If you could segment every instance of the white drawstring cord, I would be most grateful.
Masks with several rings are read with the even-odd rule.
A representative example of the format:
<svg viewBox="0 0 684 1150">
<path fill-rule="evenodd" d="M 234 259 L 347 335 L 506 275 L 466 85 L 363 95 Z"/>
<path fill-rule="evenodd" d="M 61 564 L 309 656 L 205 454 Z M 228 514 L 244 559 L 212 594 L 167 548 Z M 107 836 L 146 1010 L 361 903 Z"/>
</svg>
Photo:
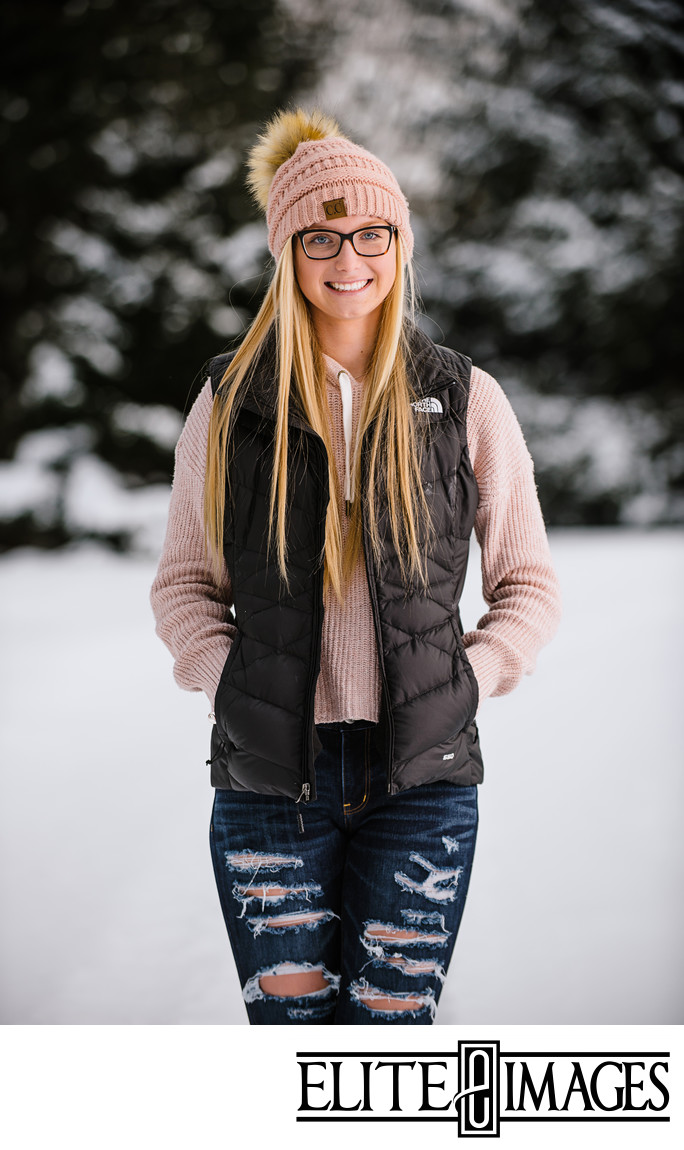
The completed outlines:
<svg viewBox="0 0 684 1150">
<path fill-rule="evenodd" d="M 337 374 L 341 392 L 343 415 L 343 425 L 345 441 L 345 475 L 344 494 L 346 515 L 350 514 L 351 509 L 350 505 L 353 499 L 352 478 L 350 472 L 350 461 L 352 430 L 352 391 L 350 377 L 345 371 L 341 371 Z"/>
</svg>

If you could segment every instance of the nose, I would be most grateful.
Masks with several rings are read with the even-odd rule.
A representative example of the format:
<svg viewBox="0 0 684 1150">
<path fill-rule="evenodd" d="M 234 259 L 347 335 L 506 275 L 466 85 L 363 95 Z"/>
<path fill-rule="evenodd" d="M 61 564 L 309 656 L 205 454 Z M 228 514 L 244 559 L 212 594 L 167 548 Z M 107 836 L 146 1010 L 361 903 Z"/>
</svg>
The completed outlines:
<svg viewBox="0 0 684 1150">
<path fill-rule="evenodd" d="M 335 258 L 338 264 L 343 264 L 347 263 L 351 260 L 352 264 L 358 256 L 358 254 L 353 246 L 351 238 L 345 237 L 342 242 L 340 250 Z"/>
</svg>

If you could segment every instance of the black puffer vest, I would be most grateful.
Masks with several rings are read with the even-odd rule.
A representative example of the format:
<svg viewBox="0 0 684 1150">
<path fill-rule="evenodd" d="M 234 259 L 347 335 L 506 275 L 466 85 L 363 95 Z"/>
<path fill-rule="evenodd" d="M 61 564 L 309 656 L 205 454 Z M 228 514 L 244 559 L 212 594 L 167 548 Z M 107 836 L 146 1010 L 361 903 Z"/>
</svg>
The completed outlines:
<svg viewBox="0 0 684 1150">
<path fill-rule="evenodd" d="M 238 634 L 232 643 L 217 690 L 211 752 L 212 786 L 310 800 L 316 795 L 314 762 L 321 745 L 314 724 L 314 698 L 319 671 L 323 612 L 323 552 L 326 512 L 329 496 L 327 455 L 322 441 L 309 425 L 293 395 L 289 404 L 288 531 L 290 594 L 281 585 L 273 549 L 267 559 L 268 509 L 275 426 L 276 381 L 272 339 L 254 371 L 234 427 L 235 450 L 229 463 L 233 505 L 226 498 L 225 557 L 232 586 Z M 427 399 L 418 418 L 430 423 L 422 467 L 422 483 L 435 523 L 436 546 L 428 559 L 429 592 L 414 589 L 406 596 L 386 512 L 378 520 L 384 550 L 379 567 L 373 561 L 364 517 L 366 567 L 383 686 L 381 715 L 373 736 L 386 765 L 389 794 L 441 779 L 464 786 L 482 781 L 482 762 L 475 719 L 478 701 L 477 684 L 463 647 L 458 606 L 465 579 L 469 546 L 479 495 L 467 448 L 466 422 L 471 362 L 465 355 L 438 346 L 416 329 L 411 338 L 415 391 Z M 209 363 L 214 395 L 231 357 L 223 355 Z M 362 450 L 361 492 L 368 481 L 368 432 Z"/>
</svg>

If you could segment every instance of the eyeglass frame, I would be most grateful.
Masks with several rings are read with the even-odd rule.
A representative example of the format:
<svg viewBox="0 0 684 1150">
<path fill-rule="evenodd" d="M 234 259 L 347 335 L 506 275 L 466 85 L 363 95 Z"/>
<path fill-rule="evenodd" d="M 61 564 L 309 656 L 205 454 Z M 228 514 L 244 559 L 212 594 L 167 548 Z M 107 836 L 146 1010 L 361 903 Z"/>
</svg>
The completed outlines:
<svg viewBox="0 0 684 1150">
<path fill-rule="evenodd" d="M 344 241 L 349 240 L 355 253 L 363 258 L 378 258 L 389 251 L 392 239 L 398 233 L 398 227 L 390 224 L 374 225 L 370 224 L 356 229 L 352 232 L 344 234 L 331 229 L 320 227 L 307 228 L 295 233 L 301 244 L 302 249 L 306 257 L 315 261 L 320 261 L 335 258 L 340 254 Z M 374 254 L 362 253 L 357 250 L 354 243 L 354 236 L 360 232 L 374 229 L 379 230 L 385 230 L 390 233 L 387 247 L 384 252 Z M 311 255 L 307 252 L 303 239 L 304 235 L 323 232 L 338 238 L 340 242 L 337 250 L 334 254 L 319 257 Z"/>
</svg>

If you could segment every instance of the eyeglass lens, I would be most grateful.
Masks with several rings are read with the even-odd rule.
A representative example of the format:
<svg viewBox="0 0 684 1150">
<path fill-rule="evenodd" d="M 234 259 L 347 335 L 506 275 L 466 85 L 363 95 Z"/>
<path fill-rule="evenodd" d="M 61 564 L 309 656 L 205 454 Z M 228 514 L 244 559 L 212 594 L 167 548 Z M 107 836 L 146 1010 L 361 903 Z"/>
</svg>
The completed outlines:
<svg viewBox="0 0 684 1150">
<path fill-rule="evenodd" d="M 357 253 L 364 256 L 377 256 L 385 254 L 389 248 L 392 236 L 392 229 L 388 226 L 377 226 L 358 230 L 347 236 L 328 230 L 310 230 L 300 235 L 307 256 L 314 259 L 325 259 L 334 257 L 339 253 L 344 239 L 350 238 Z"/>
</svg>

